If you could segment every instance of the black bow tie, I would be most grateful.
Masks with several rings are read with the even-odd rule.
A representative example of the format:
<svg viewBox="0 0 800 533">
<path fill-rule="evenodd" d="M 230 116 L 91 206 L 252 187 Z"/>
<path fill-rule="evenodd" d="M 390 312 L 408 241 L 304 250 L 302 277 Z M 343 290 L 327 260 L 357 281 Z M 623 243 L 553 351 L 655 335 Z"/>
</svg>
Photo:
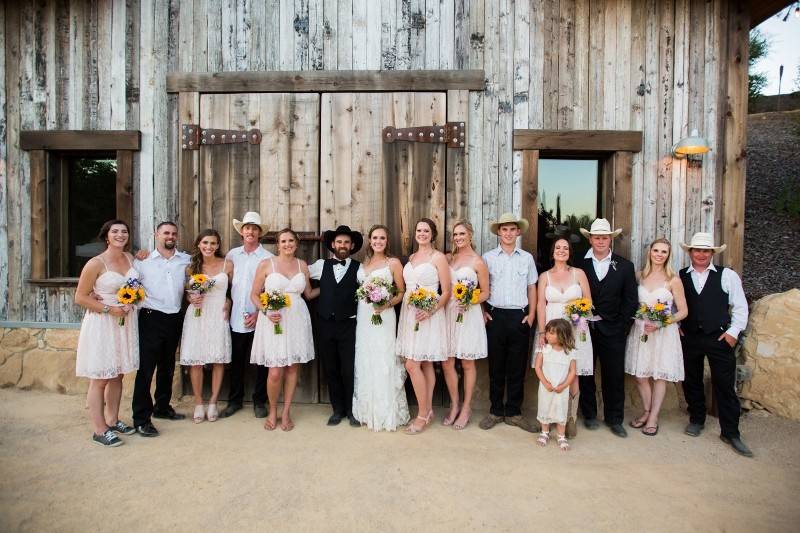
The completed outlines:
<svg viewBox="0 0 800 533">
<path fill-rule="evenodd" d="M 345 266 L 346 264 L 346 260 L 339 260 L 333 259 L 332 261 L 336 264 L 338 264 L 342 266 Z"/>
</svg>

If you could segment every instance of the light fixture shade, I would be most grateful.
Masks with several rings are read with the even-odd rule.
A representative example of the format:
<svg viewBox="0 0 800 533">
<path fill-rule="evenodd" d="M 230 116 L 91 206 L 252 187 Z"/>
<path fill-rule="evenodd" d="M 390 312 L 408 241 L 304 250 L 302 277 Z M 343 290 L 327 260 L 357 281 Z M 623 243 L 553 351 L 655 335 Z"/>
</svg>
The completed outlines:
<svg viewBox="0 0 800 533">
<path fill-rule="evenodd" d="M 690 136 L 682 139 L 673 146 L 673 154 L 677 157 L 684 157 L 689 155 L 702 154 L 706 153 L 710 151 L 710 147 L 707 140 L 699 135 L 698 129 L 692 129 Z"/>
</svg>

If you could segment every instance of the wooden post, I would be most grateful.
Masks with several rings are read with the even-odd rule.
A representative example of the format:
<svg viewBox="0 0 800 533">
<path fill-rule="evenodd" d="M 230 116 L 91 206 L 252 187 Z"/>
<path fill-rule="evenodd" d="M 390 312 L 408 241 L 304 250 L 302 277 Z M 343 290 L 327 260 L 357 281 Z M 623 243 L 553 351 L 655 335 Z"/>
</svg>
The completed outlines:
<svg viewBox="0 0 800 533">
<path fill-rule="evenodd" d="M 46 194 L 47 174 L 47 154 L 45 150 L 33 150 L 29 151 L 30 163 L 31 197 L 31 221 L 30 232 L 32 256 L 31 261 L 31 279 L 42 279 L 47 277 L 47 248 L 46 244 L 47 228 L 47 216 L 46 212 L 47 202 Z"/>
<path fill-rule="evenodd" d="M 615 244 L 614 251 L 626 258 L 631 258 L 632 205 L 632 172 L 633 152 L 619 151 L 612 156 L 613 170 L 613 198 L 612 229 L 623 228 L 623 233 Z"/>
<path fill-rule="evenodd" d="M 116 214 L 118 219 L 123 220 L 132 225 L 133 207 L 132 191 L 133 183 L 133 151 L 129 150 L 120 150 L 116 151 L 117 167 L 116 190 Z"/>
<path fill-rule="evenodd" d="M 522 247 L 536 257 L 538 234 L 538 172 L 539 150 L 523 150 L 523 170 L 521 187 L 522 191 L 521 202 L 521 216 L 529 221 L 529 228 L 527 232 L 522 235 Z"/>
</svg>

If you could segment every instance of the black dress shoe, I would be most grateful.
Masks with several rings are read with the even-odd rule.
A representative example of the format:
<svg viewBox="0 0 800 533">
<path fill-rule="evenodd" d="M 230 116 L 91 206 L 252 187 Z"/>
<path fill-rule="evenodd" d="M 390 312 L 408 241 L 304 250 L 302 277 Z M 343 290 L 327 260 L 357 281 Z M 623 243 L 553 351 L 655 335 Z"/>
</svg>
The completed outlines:
<svg viewBox="0 0 800 533">
<path fill-rule="evenodd" d="M 220 414 L 220 418 L 226 418 L 231 416 L 238 411 L 242 409 L 242 405 L 233 403 L 229 403 L 226 407 Z"/>
<path fill-rule="evenodd" d="M 583 421 L 585 428 L 591 430 L 595 430 L 597 429 L 601 426 L 596 418 L 587 418 L 583 420 Z"/>
<path fill-rule="evenodd" d="M 628 437 L 627 432 L 622 424 L 608 424 L 610 430 L 616 437 L 624 438 Z"/>
<path fill-rule="evenodd" d="M 351 414 L 350 413 L 347 417 L 349 421 L 350 426 L 355 427 L 360 427 L 361 423 Z"/>
<path fill-rule="evenodd" d="M 344 416 L 340 414 L 336 413 L 333 413 L 329 418 L 327 422 L 328 427 L 329 426 L 335 426 L 337 425 L 343 420 Z"/>
<path fill-rule="evenodd" d="M 183 414 L 177 413 L 171 406 L 168 410 L 160 411 L 154 411 L 152 416 L 159 419 L 174 420 L 182 420 L 187 417 Z"/>
<path fill-rule="evenodd" d="M 720 439 L 727 444 L 729 444 L 737 454 L 747 457 L 753 457 L 753 453 L 745 444 L 740 437 L 735 437 L 729 438 L 724 436 L 720 436 Z"/>
<path fill-rule="evenodd" d="M 137 433 L 144 437 L 155 437 L 159 436 L 159 432 L 151 422 L 144 423 L 146 424 L 136 426 Z"/>
<path fill-rule="evenodd" d="M 685 427 L 685 434 L 689 436 L 696 437 L 700 435 L 704 428 L 703 424 L 690 423 Z"/>
<path fill-rule="evenodd" d="M 254 405 L 254 416 L 257 418 L 266 418 L 268 413 L 267 409 L 265 405 Z"/>
</svg>

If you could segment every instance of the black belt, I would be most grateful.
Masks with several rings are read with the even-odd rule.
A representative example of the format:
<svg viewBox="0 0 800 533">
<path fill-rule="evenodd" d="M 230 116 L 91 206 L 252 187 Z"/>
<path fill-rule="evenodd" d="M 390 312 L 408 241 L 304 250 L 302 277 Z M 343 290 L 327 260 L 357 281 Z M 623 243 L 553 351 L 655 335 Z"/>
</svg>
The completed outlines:
<svg viewBox="0 0 800 533">
<path fill-rule="evenodd" d="M 140 308 L 140 314 L 160 316 L 161 317 L 170 318 L 181 317 L 181 312 L 175 313 L 166 313 L 156 310 L 148 308 Z"/>
</svg>

